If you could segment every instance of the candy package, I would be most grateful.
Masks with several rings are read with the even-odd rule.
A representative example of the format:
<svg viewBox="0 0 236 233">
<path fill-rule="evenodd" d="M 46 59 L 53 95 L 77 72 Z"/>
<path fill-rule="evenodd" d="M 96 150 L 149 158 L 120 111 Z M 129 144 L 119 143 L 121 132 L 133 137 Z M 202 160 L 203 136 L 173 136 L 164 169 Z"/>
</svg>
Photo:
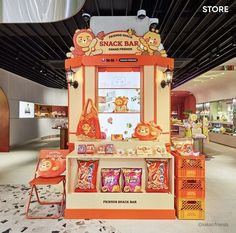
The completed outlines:
<svg viewBox="0 0 236 233">
<path fill-rule="evenodd" d="M 101 191 L 104 192 L 120 192 L 120 177 L 121 169 L 119 168 L 102 168 L 101 171 L 102 182 L 102 186 Z"/>
<path fill-rule="evenodd" d="M 89 154 L 94 154 L 95 152 L 95 148 L 94 144 L 87 144 L 86 147 L 86 153 Z"/>
<path fill-rule="evenodd" d="M 123 191 L 126 192 L 141 192 L 141 186 L 142 172 L 142 168 L 124 168 L 122 169 L 123 175 L 124 184 Z"/>
<path fill-rule="evenodd" d="M 78 182 L 76 187 L 75 192 L 97 192 L 96 185 L 97 178 L 98 160 L 92 160 L 88 161 L 80 160 L 78 162 Z"/>
<path fill-rule="evenodd" d="M 147 167 L 148 173 L 148 180 L 147 185 L 146 192 L 167 192 L 169 191 L 168 184 L 168 165 L 167 161 L 153 160 L 146 160 Z"/>
<path fill-rule="evenodd" d="M 99 154 L 105 154 L 106 150 L 106 145 L 100 145 L 99 147 L 98 145 L 97 152 Z"/>
<path fill-rule="evenodd" d="M 105 153 L 108 154 L 113 154 L 115 150 L 114 145 L 112 144 L 106 144 L 105 149 Z"/>
<path fill-rule="evenodd" d="M 80 144 L 82 145 L 78 145 L 78 148 L 77 153 L 80 154 L 86 154 L 86 145 L 84 144 Z"/>
</svg>

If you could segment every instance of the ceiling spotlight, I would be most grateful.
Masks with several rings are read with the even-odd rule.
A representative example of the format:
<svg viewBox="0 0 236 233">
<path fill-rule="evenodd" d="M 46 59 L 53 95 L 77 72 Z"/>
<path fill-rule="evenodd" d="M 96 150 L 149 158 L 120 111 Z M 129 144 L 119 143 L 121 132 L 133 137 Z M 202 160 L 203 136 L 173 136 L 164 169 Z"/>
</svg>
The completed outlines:
<svg viewBox="0 0 236 233">
<path fill-rule="evenodd" d="M 140 9 L 139 11 L 138 9 L 137 15 L 138 19 L 144 19 L 146 16 L 146 10 Z"/>
<path fill-rule="evenodd" d="M 236 47 L 236 34 L 234 35 L 233 36 L 233 42 L 232 46 L 235 47 Z"/>
<path fill-rule="evenodd" d="M 87 28 L 89 28 L 89 23 L 91 16 L 89 13 L 82 13 L 82 17 L 86 24 Z"/>
<path fill-rule="evenodd" d="M 220 50 L 219 46 L 217 47 L 216 56 L 219 57 L 220 55 Z"/>
</svg>

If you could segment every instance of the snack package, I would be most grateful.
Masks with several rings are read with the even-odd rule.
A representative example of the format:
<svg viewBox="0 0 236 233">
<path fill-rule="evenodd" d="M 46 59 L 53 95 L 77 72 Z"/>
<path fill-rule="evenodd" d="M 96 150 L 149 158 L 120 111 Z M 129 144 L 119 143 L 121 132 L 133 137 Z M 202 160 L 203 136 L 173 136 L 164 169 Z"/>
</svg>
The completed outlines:
<svg viewBox="0 0 236 233">
<path fill-rule="evenodd" d="M 152 149 L 150 148 L 152 147 L 146 146 L 137 146 L 137 154 L 140 155 L 152 155 L 153 153 Z"/>
<path fill-rule="evenodd" d="M 89 154 L 94 154 L 95 150 L 95 148 L 94 144 L 87 144 L 86 147 L 86 153 Z"/>
<path fill-rule="evenodd" d="M 167 161 L 153 160 L 146 160 L 147 167 L 148 173 L 148 180 L 147 185 L 146 192 L 167 192 L 169 191 L 168 182 L 168 165 Z"/>
<path fill-rule="evenodd" d="M 179 152 L 179 154 L 183 156 L 187 156 L 194 155 L 193 145 L 193 141 L 192 139 L 182 138 L 178 138 L 180 139 L 174 138 L 176 139 L 172 139 L 172 144 L 175 150 Z"/>
<path fill-rule="evenodd" d="M 75 192 L 97 192 L 96 185 L 97 178 L 98 160 L 92 160 L 88 161 L 80 160 L 78 162 L 78 182 L 76 187 Z"/>
<path fill-rule="evenodd" d="M 99 154 L 105 154 L 106 148 L 106 146 L 104 145 L 100 145 L 99 147 L 98 145 L 97 152 Z"/>
<path fill-rule="evenodd" d="M 117 154 L 120 155 L 125 155 L 126 153 L 124 149 L 117 149 Z"/>
<path fill-rule="evenodd" d="M 84 144 L 80 144 L 82 145 L 78 145 L 78 148 L 77 153 L 80 154 L 86 154 L 86 145 Z"/>
<path fill-rule="evenodd" d="M 111 140 L 114 141 L 122 141 L 123 139 L 123 134 L 111 134 Z"/>
<path fill-rule="evenodd" d="M 127 149 L 127 153 L 129 156 L 136 155 L 136 150 L 134 149 Z"/>
<path fill-rule="evenodd" d="M 121 169 L 119 168 L 102 168 L 101 171 L 102 182 L 102 186 L 101 191 L 104 192 L 120 192 L 120 177 Z"/>
<path fill-rule="evenodd" d="M 114 145 L 112 144 L 106 144 L 105 147 L 105 154 L 113 154 L 115 150 L 114 147 Z"/>
<path fill-rule="evenodd" d="M 124 182 L 123 192 L 141 192 L 141 186 L 142 172 L 142 168 L 123 168 L 122 170 L 123 174 L 123 178 Z"/>
</svg>

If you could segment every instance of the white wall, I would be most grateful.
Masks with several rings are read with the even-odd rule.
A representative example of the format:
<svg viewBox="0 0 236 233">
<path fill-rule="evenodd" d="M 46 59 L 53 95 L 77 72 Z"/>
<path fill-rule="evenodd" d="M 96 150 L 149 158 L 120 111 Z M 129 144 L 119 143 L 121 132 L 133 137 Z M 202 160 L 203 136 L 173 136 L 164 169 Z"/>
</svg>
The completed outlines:
<svg viewBox="0 0 236 233">
<path fill-rule="evenodd" d="M 48 118 L 42 119 L 35 119 L 37 118 L 29 119 L 19 119 L 19 101 L 26 101 L 30 102 L 43 104 L 47 105 L 68 106 L 67 90 L 50 88 L 44 86 L 14 74 L 0 68 L 0 86 L 3 90 L 7 97 L 9 102 L 10 112 L 10 144 L 11 146 L 24 143 L 28 140 L 45 136 L 59 134 L 58 130 L 51 129 L 52 122 L 53 120 Z"/>
</svg>

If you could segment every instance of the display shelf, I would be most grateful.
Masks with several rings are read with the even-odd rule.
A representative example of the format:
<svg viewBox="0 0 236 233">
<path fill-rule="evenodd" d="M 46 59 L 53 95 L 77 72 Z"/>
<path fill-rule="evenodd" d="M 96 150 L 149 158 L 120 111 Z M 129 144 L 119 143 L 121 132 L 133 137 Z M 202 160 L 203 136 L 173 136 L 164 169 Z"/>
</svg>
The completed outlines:
<svg viewBox="0 0 236 233">
<path fill-rule="evenodd" d="M 219 133 L 209 132 L 209 138 L 211 142 L 214 142 L 224 145 L 236 148 L 236 136 L 225 134 Z"/>
<path fill-rule="evenodd" d="M 73 154 L 68 155 L 68 158 L 85 159 L 119 159 L 117 158 L 124 159 L 154 159 L 156 158 L 161 159 L 165 159 L 172 158 L 172 155 L 168 153 L 149 155 L 128 155 L 110 154 L 78 154 L 75 152 L 71 153 Z"/>
<path fill-rule="evenodd" d="M 219 121 L 210 121 L 210 123 L 215 124 L 229 125 L 233 125 L 233 122 L 229 122 Z"/>
</svg>

